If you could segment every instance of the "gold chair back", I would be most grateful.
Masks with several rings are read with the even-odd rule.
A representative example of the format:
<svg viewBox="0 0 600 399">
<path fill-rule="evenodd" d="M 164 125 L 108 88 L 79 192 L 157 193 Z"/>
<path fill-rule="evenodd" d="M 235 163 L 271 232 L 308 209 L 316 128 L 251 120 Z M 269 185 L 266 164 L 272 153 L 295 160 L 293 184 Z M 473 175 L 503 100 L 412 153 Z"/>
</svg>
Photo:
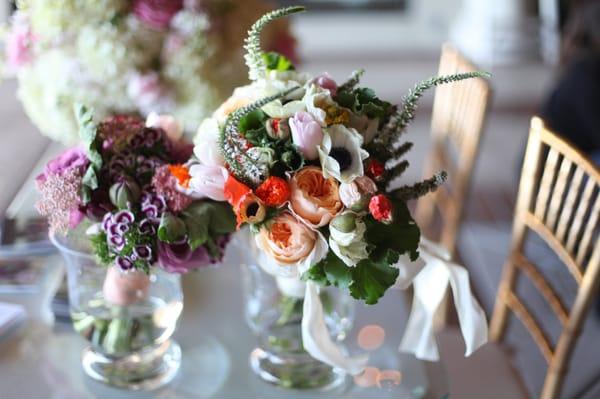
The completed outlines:
<svg viewBox="0 0 600 399">
<path fill-rule="evenodd" d="M 600 171 L 574 147 L 545 128 L 542 119 L 532 118 L 531 128 L 521 178 L 514 219 L 510 254 L 505 264 L 491 323 L 490 338 L 493 342 L 503 339 L 509 312 L 514 313 L 531 335 L 549 365 L 541 395 L 542 399 L 558 398 L 572 352 L 591 303 L 600 282 Z M 528 233 L 539 235 L 564 264 L 577 284 L 577 293 L 571 309 L 567 309 L 539 267 L 526 257 L 524 250 L 524 243 Z M 521 275 L 529 279 L 548 303 L 556 315 L 562 328 L 554 348 L 539 323 L 516 293 L 517 278 Z"/>
<path fill-rule="evenodd" d="M 486 117 L 490 95 L 490 86 L 486 79 L 476 78 L 436 87 L 431 124 L 432 148 L 425 163 L 424 176 L 429 177 L 440 170 L 447 170 L 450 181 L 433 193 L 420 199 L 416 207 L 415 217 L 426 236 L 439 242 L 454 255 L 458 233 L 478 151 Z M 439 70 L 440 75 L 475 71 L 479 70 L 449 44 L 444 44 L 442 48 Z M 440 228 L 436 229 L 437 221 L 441 222 Z M 439 221 L 435 216 L 439 212 Z"/>
</svg>

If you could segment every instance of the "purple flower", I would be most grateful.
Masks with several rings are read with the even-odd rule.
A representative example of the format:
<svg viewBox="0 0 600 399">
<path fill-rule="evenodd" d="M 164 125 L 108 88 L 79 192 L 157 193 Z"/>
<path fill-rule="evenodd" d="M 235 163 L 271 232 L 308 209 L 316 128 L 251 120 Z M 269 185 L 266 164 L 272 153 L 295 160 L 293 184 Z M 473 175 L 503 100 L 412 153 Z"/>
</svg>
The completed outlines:
<svg viewBox="0 0 600 399">
<path fill-rule="evenodd" d="M 54 175 L 63 176 L 68 171 L 74 170 L 83 175 L 84 172 L 89 162 L 85 152 L 80 148 L 77 147 L 69 149 L 56 158 L 50 161 L 45 167 L 43 173 L 39 175 L 36 179 L 37 182 L 41 183 L 46 181 L 49 175 Z"/>
<path fill-rule="evenodd" d="M 224 236 L 217 239 L 217 244 L 221 250 L 221 255 L 216 259 L 211 257 L 205 247 L 201 246 L 193 252 L 185 240 L 179 243 L 173 244 L 168 244 L 158 240 L 158 264 L 165 270 L 170 273 L 176 273 L 183 274 L 192 270 L 208 266 L 221 260 L 224 248 L 229 239 L 229 236 Z"/>
<path fill-rule="evenodd" d="M 156 233 L 156 229 L 152 222 L 148 219 L 145 219 L 140 222 L 139 227 L 139 232 L 142 234 L 149 235 L 153 235 Z"/>
<path fill-rule="evenodd" d="M 151 221 L 157 223 L 160 215 L 158 209 L 155 205 L 151 204 L 144 204 L 142 207 L 142 211 L 147 218 Z"/>
<path fill-rule="evenodd" d="M 133 252 L 134 252 L 135 259 L 139 259 L 149 261 L 152 259 L 152 250 L 150 246 L 146 245 L 139 245 L 134 248 Z"/>
<path fill-rule="evenodd" d="M 133 267 L 133 263 L 131 260 L 124 257 L 120 257 L 120 256 L 116 258 L 116 263 L 121 269 L 125 271 L 130 269 Z"/>
<path fill-rule="evenodd" d="M 116 213 L 113 218 L 114 222 L 119 224 L 121 223 L 126 224 L 130 224 L 134 222 L 135 218 L 134 214 L 130 211 L 126 210 L 123 210 Z"/>
<path fill-rule="evenodd" d="M 108 238 L 108 242 L 110 246 L 114 247 L 118 250 L 116 251 L 120 251 L 124 248 L 125 244 L 125 238 L 119 235 L 110 235 Z"/>
</svg>

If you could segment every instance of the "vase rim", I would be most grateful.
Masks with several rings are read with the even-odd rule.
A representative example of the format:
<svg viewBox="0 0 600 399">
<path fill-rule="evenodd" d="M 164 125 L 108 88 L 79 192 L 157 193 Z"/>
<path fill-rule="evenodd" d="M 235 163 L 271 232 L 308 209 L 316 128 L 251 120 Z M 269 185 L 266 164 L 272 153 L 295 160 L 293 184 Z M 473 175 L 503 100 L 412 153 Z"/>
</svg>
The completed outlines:
<svg viewBox="0 0 600 399">
<path fill-rule="evenodd" d="M 82 250 L 75 249 L 67 244 L 65 240 L 61 240 L 54 231 L 50 231 L 48 235 L 51 242 L 58 250 L 69 255 L 81 257 L 89 259 L 94 259 L 94 255 L 89 252 L 86 252 Z M 66 234 L 64 237 L 66 238 Z"/>
</svg>

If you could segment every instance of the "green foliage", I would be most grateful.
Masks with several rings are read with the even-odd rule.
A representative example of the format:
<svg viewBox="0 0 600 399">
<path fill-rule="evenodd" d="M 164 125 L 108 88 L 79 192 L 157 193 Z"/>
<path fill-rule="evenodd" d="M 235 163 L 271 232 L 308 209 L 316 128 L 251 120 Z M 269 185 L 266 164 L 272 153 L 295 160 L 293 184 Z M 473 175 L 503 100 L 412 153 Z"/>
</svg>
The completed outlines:
<svg viewBox="0 0 600 399">
<path fill-rule="evenodd" d="M 360 261 L 355 267 L 351 268 L 353 281 L 349 287 L 351 295 L 356 299 L 364 300 L 366 304 L 376 304 L 386 291 L 389 288 L 396 282 L 400 271 L 392 265 L 398 262 L 399 256 L 394 250 L 388 249 L 378 255 L 374 254 L 367 259 Z"/>
<path fill-rule="evenodd" d="M 215 202 L 200 201 L 194 203 L 182 212 L 182 219 L 187 229 L 188 239 L 188 244 L 193 251 L 200 246 L 206 244 L 214 246 L 214 243 L 211 238 L 235 231 L 236 225 L 235 217 L 229 205 L 225 203 Z M 216 248 L 208 246 L 208 250 L 214 250 Z"/>
<path fill-rule="evenodd" d="M 239 126 L 242 119 L 252 112 L 259 109 L 270 102 L 284 97 L 298 89 L 298 87 L 294 87 L 277 94 L 259 100 L 247 106 L 240 108 L 229 115 L 221 131 L 219 139 L 219 144 L 222 153 L 233 175 L 239 180 L 252 187 L 256 187 L 269 175 L 269 171 L 266 165 L 260 163 L 247 153 L 248 141 L 241 133 Z"/>
<path fill-rule="evenodd" d="M 412 260 L 416 260 L 418 256 L 418 248 L 420 237 L 420 231 L 418 226 L 412 218 L 409 210 L 404 201 L 394 199 L 393 204 L 394 209 L 392 223 L 386 224 L 378 222 L 369 216 L 364 219 L 367 229 L 365 234 L 365 238 L 368 243 L 374 246 L 373 254 L 377 257 L 377 253 L 390 248 L 399 254 L 408 254 Z"/>
<path fill-rule="evenodd" d="M 164 242 L 169 243 L 174 243 L 179 241 L 184 238 L 187 232 L 187 228 L 185 222 L 181 219 L 168 212 L 165 212 L 162 217 L 160 223 L 157 233 L 158 239 Z"/>
<path fill-rule="evenodd" d="M 342 106 L 348 108 L 354 112 L 363 115 L 365 115 L 371 119 L 379 118 L 381 124 L 387 116 L 388 116 L 392 108 L 391 104 L 378 98 L 373 90 L 368 88 L 357 88 L 359 89 L 339 90 L 335 98 L 335 101 Z"/>
<path fill-rule="evenodd" d="M 238 129 L 251 144 L 255 146 L 267 146 L 271 141 L 270 137 L 268 136 L 265 124 L 269 118 L 267 114 L 261 110 L 259 109 L 250 112 L 241 118 L 238 124 Z"/>
<path fill-rule="evenodd" d="M 365 72 L 364 69 L 358 69 L 360 70 L 353 71 L 349 79 L 338 87 L 338 91 L 345 92 L 350 92 L 359 83 L 362 76 Z"/>
<path fill-rule="evenodd" d="M 90 236 L 90 241 L 93 251 L 96 255 L 100 262 L 105 265 L 111 265 L 114 261 L 115 255 L 110 252 L 107 241 L 106 233 L 102 232 L 95 235 Z"/>
<path fill-rule="evenodd" d="M 97 127 L 93 120 L 94 113 L 93 109 L 87 107 L 81 104 L 76 104 L 74 108 L 75 115 L 79 126 L 79 134 L 86 151 L 90 163 L 82 179 L 82 190 L 81 194 L 83 204 L 87 204 L 91 199 L 91 192 L 97 188 L 99 184 L 98 180 L 98 176 L 103 163 L 102 156 L 100 152 L 102 143 L 100 139 L 97 135 Z"/>
<path fill-rule="evenodd" d="M 282 8 L 267 13 L 254 23 L 248 33 L 248 37 L 246 38 L 244 47 L 246 51 L 245 57 L 246 63 L 249 69 L 249 79 L 253 81 L 263 77 L 267 68 L 260 43 L 260 35 L 265 26 L 274 20 L 295 13 L 305 11 L 305 8 L 301 6 L 294 6 L 290 7 Z"/>
<path fill-rule="evenodd" d="M 389 192 L 390 196 L 398 200 L 405 201 L 416 199 L 436 190 L 440 186 L 447 180 L 447 172 L 442 171 L 430 178 L 412 185 L 403 186 Z"/>
<path fill-rule="evenodd" d="M 286 57 L 278 53 L 274 52 L 267 52 L 262 55 L 265 66 L 267 70 L 279 71 L 283 72 L 284 71 L 295 70 L 293 63 Z"/>
</svg>

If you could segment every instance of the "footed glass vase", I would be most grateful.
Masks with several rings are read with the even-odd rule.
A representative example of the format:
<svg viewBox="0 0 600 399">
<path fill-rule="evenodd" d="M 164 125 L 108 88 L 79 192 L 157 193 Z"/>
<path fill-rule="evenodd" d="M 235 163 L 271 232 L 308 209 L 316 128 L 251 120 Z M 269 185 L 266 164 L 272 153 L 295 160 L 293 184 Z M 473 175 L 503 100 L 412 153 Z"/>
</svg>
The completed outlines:
<svg viewBox="0 0 600 399">
<path fill-rule="evenodd" d="M 171 339 L 183 307 L 183 297 L 179 275 L 167 273 L 158 267 L 153 268 L 150 275 L 137 271 L 123 272 L 115 266 L 107 267 L 97 263 L 89 248 L 88 240 L 81 233 L 71 232 L 65 236 L 51 234 L 51 239 L 64 259 L 67 273 L 70 308 L 74 329 L 88 341 L 89 345 L 82 353 L 82 363 L 85 373 L 92 378 L 112 386 L 134 390 L 148 390 L 155 389 L 171 381 L 178 371 L 181 360 L 181 350 L 178 344 Z"/>
<path fill-rule="evenodd" d="M 245 299 L 245 314 L 247 322 L 258 339 L 258 346 L 250 354 L 250 364 L 253 371 L 262 379 L 267 382 L 283 388 L 298 389 L 312 389 L 327 391 L 346 383 L 346 375 L 342 370 L 336 369 L 313 358 L 303 349 L 301 328 L 305 283 L 296 278 L 276 278 L 262 270 L 258 265 L 242 265 Z M 335 288 L 326 288 L 321 290 L 320 295 L 324 310 L 326 323 L 333 339 L 339 343 L 343 341 L 352 326 L 354 315 L 354 303 L 346 294 Z"/>
</svg>

